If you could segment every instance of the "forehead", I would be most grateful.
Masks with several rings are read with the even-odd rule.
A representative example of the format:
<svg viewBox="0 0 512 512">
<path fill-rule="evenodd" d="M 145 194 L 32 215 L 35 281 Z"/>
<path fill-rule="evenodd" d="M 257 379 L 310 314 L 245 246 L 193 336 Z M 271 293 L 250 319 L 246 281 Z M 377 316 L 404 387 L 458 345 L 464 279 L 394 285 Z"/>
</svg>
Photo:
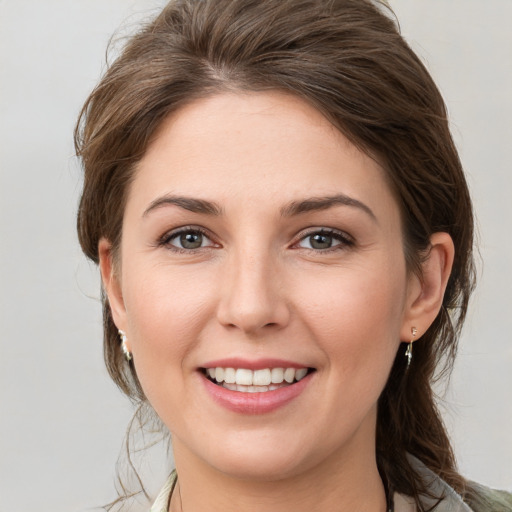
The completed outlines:
<svg viewBox="0 0 512 512">
<path fill-rule="evenodd" d="M 186 195 L 228 203 L 238 200 L 247 204 L 269 204 L 273 201 L 276 207 L 305 195 L 322 196 L 340 192 L 362 200 L 384 203 L 394 202 L 382 168 L 377 162 L 359 150 L 318 111 L 301 99 L 278 92 L 266 93 L 224 93 L 195 101 L 169 116 L 161 125 L 138 166 L 129 199 L 140 201 L 140 208 L 162 193 Z"/>
</svg>

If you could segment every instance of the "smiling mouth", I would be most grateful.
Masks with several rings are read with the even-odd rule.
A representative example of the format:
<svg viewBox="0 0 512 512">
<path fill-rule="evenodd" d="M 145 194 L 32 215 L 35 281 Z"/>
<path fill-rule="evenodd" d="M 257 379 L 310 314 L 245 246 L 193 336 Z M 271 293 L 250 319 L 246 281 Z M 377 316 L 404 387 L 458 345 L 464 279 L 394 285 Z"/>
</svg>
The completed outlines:
<svg viewBox="0 0 512 512">
<path fill-rule="evenodd" d="M 216 367 L 214 368 L 203 368 L 202 371 L 205 377 L 216 385 L 220 386 L 232 391 L 236 391 L 244 393 L 258 393 L 272 391 L 295 384 L 311 373 L 316 370 L 312 368 L 269 368 L 254 370 L 239 368 L 230 368 Z"/>
</svg>

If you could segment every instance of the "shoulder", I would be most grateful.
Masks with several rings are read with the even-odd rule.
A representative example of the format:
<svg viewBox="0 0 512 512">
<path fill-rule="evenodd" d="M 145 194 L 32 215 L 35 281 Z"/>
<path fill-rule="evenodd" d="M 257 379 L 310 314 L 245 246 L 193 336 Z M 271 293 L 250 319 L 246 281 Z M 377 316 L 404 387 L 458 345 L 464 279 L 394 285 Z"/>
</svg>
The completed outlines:
<svg viewBox="0 0 512 512">
<path fill-rule="evenodd" d="M 512 512 L 512 494 L 508 492 L 496 490 L 487 487 L 472 481 L 468 481 L 463 498 L 449 485 L 437 475 L 431 471 L 420 461 L 409 454 L 409 459 L 414 467 L 422 477 L 432 495 L 442 497 L 441 501 L 436 503 L 435 500 L 425 497 L 422 501 L 425 508 L 438 512 Z"/>
<path fill-rule="evenodd" d="M 466 501 L 474 512 L 512 512 L 512 493 L 507 492 L 505 491 L 495 490 L 474 482 L 468 482 L 466 497 Z"/>
</svg>

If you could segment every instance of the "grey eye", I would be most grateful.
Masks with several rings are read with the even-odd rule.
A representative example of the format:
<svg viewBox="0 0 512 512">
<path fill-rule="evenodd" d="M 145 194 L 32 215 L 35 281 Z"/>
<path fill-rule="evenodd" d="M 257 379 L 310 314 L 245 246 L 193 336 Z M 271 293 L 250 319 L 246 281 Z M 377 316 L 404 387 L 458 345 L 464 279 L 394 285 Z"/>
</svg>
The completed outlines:
<svg viewBox="0 0 512 512">
<path fill-rule="evenodd" d="M 324 233 L 318 232 L 307 236 L 298 244 L 302 247 L 310 249 L 321 250 L 329 249 L 341 243 L 338 237 L 328 233 Z"/>
<path fill-rule="evenodd" d="M 317 233 L 310 236 L 309 241 L 311 248 L 316 249 L 327 249 L 333 246 L 333 237 L 327 234 Z"/>
<path fill-rule="evenodd" d="M 163 238 L 161 243 L 166 246 L 180 250 L 190 251 L 206 247 L 209 247 L 214 245 L 207 235 L 196 229 L 186 229 L 167 235 Z"/>
<path fill-rule="evenodd" d="M 198 232 L 186 232 L 188 233 L 183 233 L 177 237 L 182 248 L 187 249 L 196 249 L 202 247 L 203 243 L 203 237 L 202 233 Z"/>
<path fill-rule="evenodd" d="M 307 249 L 319 251 L 326 251 L 330 249 L 338 248 L 342 249 L 343 248 L 353 246 L 353 241 L 346 235 L 344 233 L 331 230 L 324 230 L 322 229 L 317 231 L 308 233 L 299 241 L 298 246 Z"/>
</svg>

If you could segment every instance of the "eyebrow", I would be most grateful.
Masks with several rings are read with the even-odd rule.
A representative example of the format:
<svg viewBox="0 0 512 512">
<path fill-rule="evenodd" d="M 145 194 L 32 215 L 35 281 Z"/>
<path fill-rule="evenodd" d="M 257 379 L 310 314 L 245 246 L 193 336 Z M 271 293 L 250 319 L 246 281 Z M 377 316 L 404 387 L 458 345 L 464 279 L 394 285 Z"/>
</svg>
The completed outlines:
<svg viewBox="0 0 512 512">
<path fill-rule="evenodd" d="M 151 212 L 166 205 L 174 205 L 195 213 L 217 216 L 222 215 L 222 208 L 217 204 L 213 202 L 205 200 L 182 196 L 166 195 L 154 200 L 143 213 L 143 217 L 145 217 Z"/>
<path fill-rule="evenodd" d="M 347 206 L 357 208 L 369 215 L 376 222 L 376 217 L 372 210 L 366 205 L 360 201 L 343 194 L 337 194 L 332 196 L 316 197 L 311 197 L 298 201 L 292 201 L 280 209 L 280 212 L 282 217 L 289 217 L 302 214 L 308 212 L 325 210 L 337 206 Z M 174 205 L 195 213 L 217 216 L 222 215 L 223 209 L 216 203 L 211 201 L 182 196 L 166 195 L 152 201 L 148 208 L 143 212 L 143 218 L 156 209 L 169 205 Z"/>
<path fill-rule="evenodd" d="M 292 201 L 281 209 L 281 215 L 287 217 L 313 211 L 319 211 L 331 208 L 335 206 L 347 206 L 360 209 L 371 217 L 373 221 L 377 222 L 377 219 L 374 213 L 367 205 L 356 199 L 343 194 L 337 194 L 332 196 L 316 197 L 312 197 L 299 201 Z"/>
</svg>

